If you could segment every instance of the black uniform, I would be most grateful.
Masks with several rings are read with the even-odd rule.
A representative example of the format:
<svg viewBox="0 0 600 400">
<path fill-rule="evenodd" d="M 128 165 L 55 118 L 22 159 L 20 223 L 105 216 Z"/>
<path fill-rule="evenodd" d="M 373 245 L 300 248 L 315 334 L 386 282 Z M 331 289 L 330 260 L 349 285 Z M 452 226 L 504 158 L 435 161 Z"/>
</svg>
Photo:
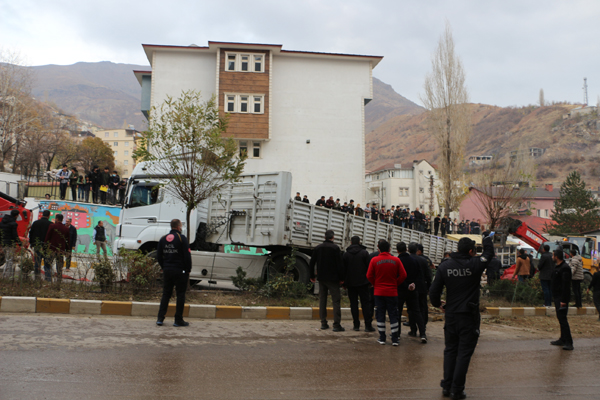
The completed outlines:
<svg viewBox="0 0 600 400">
<path fill-rule="evenodd" d="M 596 308 L 598 312 L 598 314 L 600 314 L 600 271 L 597 272 L 593 274 L 592 280 L 590 283 L 589 288 L 593 290 L 593 301 Z M 600 320 L 600 316 L 599 315 L 599 320 Z"/>
<path fill-rule="evenodd" d="M 347 287 L 350 304 L 351 312 L 355 329 L 359 328 L 360 324 L 358 306 L 358 300 L 360 296 L 360 301 L 366 328 L 370 330 L 372 324 L 374 305 L 371 293 L 371 285 L 366 276 L 370 261 L 369 254 L 364 246 L 358 244 L 349 246 L 343 256 L 344 267 L 346 272 L 345 277 L 344 286 Z"/>
<path fill-rule="evenodd" d="M 481 257 L 473 257 L 460 253 L 452 253 L 449 260 L 440 264 L 430 290 L 430 299 L 433 306 L 441 307 L 441 295 L 445 285 L 446 289 L 445 324 L 444 331 L 445 339 L 444 362 L 444 378 L 441 382 L 441 388 L 455 394 L 463 393 L 468 367 L 478 341 L 480 324 L 479 301 L 481 276 L 488 265 L 494 254 L 493 243 L 491 237 L 487 237 L 482 240 L 483 248 L 483 253 Z"/>
<path fill-rule="evenodd" d="M 398 288 L 398 306 L 400 315 L 406 302 L 409 320 L 411 324 L 411 332 L 415 335 L 418 327 L 421 338 L 426 336 L 425 326 L 419 306 L 419 301 L 418 292 L 419 288 L 423 289 L 425 286 L 423 278 L 423 274 L 421 269 L 415 258 L 405 251 L 398 256 L 403 265 L 406 272 L 407 276 L 403 283 Z M 408 290 L 408 286 L 414 282 L 416 288 L 412 291 Z M 415 326 L 414 331 L 412 325 Z"/>
<path fill-rule="evenodd" d="M 421 269 L 423 278 L 418 287 L 418 296 L 419 308 L 425 327 L 428 322 L 428 300 L 427 300 L 429 289 L 431 285 L 432 281 L 432 274 L 430 266 L 430 260 L 426 256 L 422 255 L 411 255 L 415 260 Z M 410 320 L 411 331 L 416 331 L 416 325 Z"/>
<path fill-rule="evenodd" d="M 488 286 L 490 286 L 494 284 L 499 278 L 499 273 L 501 268 L 501 264 L 500 260 L 496 257 L 494 257 L 489 263 L 486 273 L 487 277 L 487 282 Z"/>
<path fill-rule="evenodd" d="M 158 315 L 158 321 L 162 322 L 164 320 L 168 307 L 169 300 L 175 287 L 177 296 L 175 316 L 175 323 L 182 323 L 185 300 L 185 295 L 189 275 L 192 266 L 190 248 L 187 238 L 177 230 L 172 229 L 169 234 L 162 237 L 159 242 L 157 252 L 157 260 L 163 271 L 164 284 L 163 288 L 163 292 Z"/>
<path fill-rule="evenodd" d="M 566 345 L 573 345 L 573 341 L 570 330 L 567 318 L 568 310 L 568 304 L 570 300 L 572 274 L 570 266 L 566 262 L 562 261 L 561 264 L 557 265 L 553 271 L 551 279 L 551 287 L 554 300 L 556 315 L 560 325 L 561 336 L 559 340 L 563 342 Z M 566 307 L 561 307 L 561 303 L 565 303 Z"/>
</svg>

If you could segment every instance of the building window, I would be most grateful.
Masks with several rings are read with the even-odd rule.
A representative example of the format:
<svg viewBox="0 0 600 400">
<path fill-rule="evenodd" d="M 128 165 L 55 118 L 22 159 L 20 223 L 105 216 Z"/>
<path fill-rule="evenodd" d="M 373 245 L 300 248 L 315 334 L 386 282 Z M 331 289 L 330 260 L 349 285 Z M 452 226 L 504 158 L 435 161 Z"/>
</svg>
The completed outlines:
<svg viewBox="0 0 600 400">
<path fill-rule="evenodd" d="M 409 188 L 404 187 L 400 187 L 399 190 L 399 196 L 402 197 L 408 197 L 409 195 Z"/>
<path fill-rule="evenodd" d="M 262 68 L 263 56 L 261 55 L 254 55 L 254 72 L 262 72 Z"/>
<path fill-rule="evenodd" d="M 127 150 L 124 151 L 124 156 L 129 156 L 129 151 Z"/>
<path fill-rule="evenodd" d="M 118 142 L 115 142 L 114 141 L 113 146 L 117 147 L 115 146 L 118 146 Z"/>
<path fill-rule="evenodd" d="M 120 137 L 119 136 L 118 132 L 114 132 L 114 137 L 116 138 Z"/>
<path fill-rule="evenodd" d="M 109 136 L 109 132 L 105 132 L 105 138 L 108 138 Z"/>
<path fill-rule="evenodd" d="M 253 142 L 253 153 L 252 157 L 255 158 L 260 158 L 260 153 L 261 143 L 259 142 Z"/>
<path fill-rule="evenodd" d="M 419 193 L 424 193 L 424 188 L 422 187 L 419 188 Z"/>
<path fill-rule="evenodd" d="M 546 218 L 549 217 L 549 210 L 547 209 L 544 210 L 545 216 Z"/>
<path fill-rule="evenodd" d="M 264 114 L 264 95 L 252 94 L 253 95 L 245 94 L 226 94 L 226 102 L 227 112 L 234 113 L 243 113 Z"/>
<path fill-rule="evenodd" d="M 124 175 L 128 175 L 128 169 L 125 169 L 124 171 Z"/>
<path fill-rule="evenodd" d="M 123 164 L 126 165 L 128 165 L 128 160 L 124 160 Z"/>
<path fill-rule="evenodd" d="M 226 71 L 247 72 L 256 72 L 260 73 L 264 72 L 264 66 L 263 68 L 264 58 L 264 54 L 247 54 L 231 53 L 227 53 L 226 58 L 227 56 Z"/>
<path fill-rule="evenodd" d="M 125 142 L 124 145 L 126 147 L 130 146 L 129 145 L 129 142 Z"/>
<path fill-rule="evenodd" d="M 248 146 L 246 141 L 241 141 L 239 142 L 240 156 L 247 155 L 248 155 Z"/>
<path fill-rule="evenodd" d="M 113 155 L 116 157 L 117 155 L 118 157 L 118 151 L 114 151 Z"/>
</svg>

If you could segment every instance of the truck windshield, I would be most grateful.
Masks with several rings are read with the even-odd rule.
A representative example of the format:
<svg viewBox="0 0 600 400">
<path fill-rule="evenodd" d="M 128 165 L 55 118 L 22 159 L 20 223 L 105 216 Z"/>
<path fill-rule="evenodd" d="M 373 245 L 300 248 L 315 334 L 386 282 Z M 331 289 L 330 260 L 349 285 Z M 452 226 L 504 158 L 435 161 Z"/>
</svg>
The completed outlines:
<svg viewBox="0 0 600 400">
<path fill-rule="evenodd" d="M 158 184 L 154 183 L 140 183 L 136 184 L 131 193 L 131 198 L 129 206 L 132 208 L 135 207 L 146 206 L 158 203 L 159 201 L 159 188 Z"/>
</svg>

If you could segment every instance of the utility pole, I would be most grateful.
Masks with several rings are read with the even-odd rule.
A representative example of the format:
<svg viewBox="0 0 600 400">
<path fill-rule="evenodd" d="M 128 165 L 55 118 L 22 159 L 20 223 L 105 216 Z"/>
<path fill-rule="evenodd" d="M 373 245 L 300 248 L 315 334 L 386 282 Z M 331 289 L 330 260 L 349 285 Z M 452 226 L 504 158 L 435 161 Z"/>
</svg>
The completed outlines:
<svg viewBox="0 0 600 400">
<path fill-rule="evenodd" d="M 586 106 L 588 105 L 588 91 L 587 78 L 584 78 L 584 84 L 583 89 L 584 99 L 583 103 L 585 107 Z"/>
<path fill-rule="evenodd" d="M 429 207 L 432 212 L 436 213 L 434 209 L 434 178 L 433 174 L 429 176 L 430 181 L 430 185 L 429 189 L 430 197 L 430 203 Z"/>
</svg>

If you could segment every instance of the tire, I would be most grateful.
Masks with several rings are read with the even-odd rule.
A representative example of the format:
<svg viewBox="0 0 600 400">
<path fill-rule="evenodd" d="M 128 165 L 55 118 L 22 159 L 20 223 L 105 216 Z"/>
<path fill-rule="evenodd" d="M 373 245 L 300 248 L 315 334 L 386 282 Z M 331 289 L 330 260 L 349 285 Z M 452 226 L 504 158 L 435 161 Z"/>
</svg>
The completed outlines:
<svg viewBox="0 0 600 400">
<path fill-rule="evenodd" d="M 585 287 L 589 287 L 590 284 L 592 280 L 592 275 L 590 272 L 586 271 L 584 271 L 584 278 L 583 280 L 585 284 Z"/>
<path fill-rule="evenodd" d="M 291 272 L 294 278 L 294 280 L 302 283 L 307 284 L 310 282 L 309 267 L 308 262 L 301 256 L 297 255 L 294 269 Z M 272 265 L 268 267 L 267 276 L 265 277 L 271 276 L 276 274 L 280 274 L 284 273 L 285 263 L 284 259 L 286 254 L 281 253 L 277 254 L 273 257 Z"/>
</svg>

